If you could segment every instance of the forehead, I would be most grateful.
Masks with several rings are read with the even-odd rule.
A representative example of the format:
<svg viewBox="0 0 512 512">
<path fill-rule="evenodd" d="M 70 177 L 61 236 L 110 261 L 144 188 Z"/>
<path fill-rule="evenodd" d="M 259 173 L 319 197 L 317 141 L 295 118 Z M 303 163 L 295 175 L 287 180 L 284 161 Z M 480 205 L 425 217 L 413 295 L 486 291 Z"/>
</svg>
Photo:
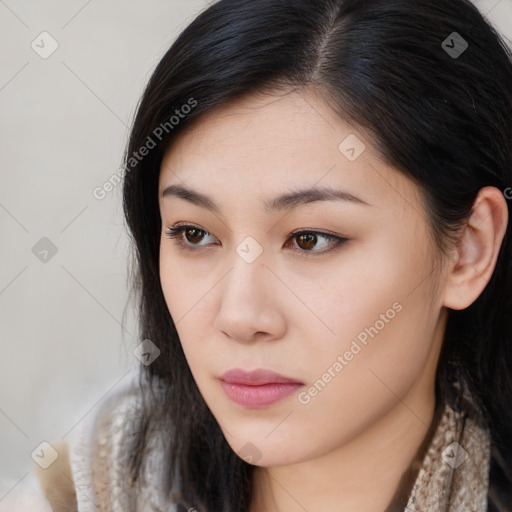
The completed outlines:
<svg viewBox="0 0 512 512">
<path fill-rule="evenodd" d="M 315 185 L 342 188 L 376 205 L 410 205 L 419 199 L 415 185 L 401 173 L 382 162 L 364 131 L 344 121 L 313 90 L 302 90 L 287 92 L 268 92 L 248 96 L 216 108 L 201 117 L 175 139 L 165 153 L 161 166 L 159 195 L 171 184 L 181 185 L 185 182 L 196 189 L 214 194 L 237 193 L 240 199 L 252 192 L 261 193 L 262 199 L 272 197 L 285 190 L 296 189 Z"/>
<path fill-rule="evenodd" d="M 350 131 L 331 109 L 311 90 L 283 92 L 268 91 L 246 96 L 226 104 L 221 105 L 204 114 L 176 138 L 166 153 L 165 159 L 173 161 L 184 156 L 189 160 L 196 155 L 202 157 L 222 156 L 226 159 L 232 160 L 249 156 L 263 161 L 268 153 L 284 156 L 288 148 L 287 162 L 306 155 L 313 159 L 318 159 L 322 153 L 337 157 L 338 150 L 336 140 L 344 129 Z M 323 141 L 321 148 L 316 145 L 319 140 Z M 222 154 L 225 148 L 229 148 L 229 153 Z"/>
</svg>

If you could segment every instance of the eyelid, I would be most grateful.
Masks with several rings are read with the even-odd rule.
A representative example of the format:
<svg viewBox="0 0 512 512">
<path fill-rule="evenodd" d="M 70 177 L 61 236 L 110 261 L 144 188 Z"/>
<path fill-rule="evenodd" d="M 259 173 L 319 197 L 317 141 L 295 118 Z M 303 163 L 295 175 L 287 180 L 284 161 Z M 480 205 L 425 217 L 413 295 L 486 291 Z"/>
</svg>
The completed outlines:
<svg viewBox="0 0 512 512">
<path fill-rule="evenodd" d="M 309 251 L 293 248 L 293 251 L 300 256 L 309 257 L 321 256 L 336 250 L 349 241 L 349 239 L 329 232 L 321 231 L 314 229 L 301 229 L 291 232 L 287 240 L 293 241 L 294 238 L 301 234 L 310 234 L 324 236 L 330 243 L 330 247 L 326 248 L 328 249 L 313 251 Z"/>
<path fill-rule="evenodd" d="M 310 251 L 293 248 L 292 250 L 302 256 L 320 256 L 335 250 L 350 240 L 346 237 L 341 236 L 333 233 L 315 229 L 302 228 L 296 230 L 289 234 L 286 243 L 292 240 L 299 235 L 304 234 L 308 234 L 319 235 L 324 237 L 331 242 L 331 247 L 324 250 Z M 207 230 L 196 225 L 183 222 L 185 223 L 178 223 L 171 227 L 167 228 L 166 234 L 169 238 L 174 239 L 176 244 L 183 250 L 190 251 L 197 253 L 202 252 L 202 249 L 208 248 L 208 245 L 191 245 L 182 239 L 182 234 L 188 229 L 195 229 L 209 235 L 216 237 Z"/>
<path fill-rule="evenodd" d="M 175 240 L 176 244 L 185 250 L 190 250 L 196 252 L 207 246 L 203 245 L 191 245 L 187 243 L 183 240 L 182 236 L 183 232 L 189 229 L 195 229 L 202 232 L 206 235 L 214 236 L 208 231 L 198 226 L 188 223 L 179 223 L 171 227 L 167 228 L 166 235 L 170 238 Z"/>
</svg>

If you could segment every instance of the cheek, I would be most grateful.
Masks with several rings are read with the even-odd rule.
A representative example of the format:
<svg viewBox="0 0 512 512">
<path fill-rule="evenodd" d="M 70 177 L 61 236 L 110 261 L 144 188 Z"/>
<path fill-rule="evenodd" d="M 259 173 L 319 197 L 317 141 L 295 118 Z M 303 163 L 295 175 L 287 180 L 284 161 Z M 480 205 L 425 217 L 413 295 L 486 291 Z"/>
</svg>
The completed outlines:
<svg viewBox="0 0 512 512">
<path fill-rule="evenodd" d="M 221 276 L 215 276 L 211 261 L 207 258 L 198 258 L 193 255 L 188 255 L 181 250 L 174 247 L 174 242 L 163 236 L 160 243 L 159 264 L 159 271 L 160 281 L 165 300 L 175 322 L 179 322 L 182 318 L 187 319 L 191 316 L 196 316 L 201 313 L 201 309 L 208 301 L 208 294 L 212 289 Z"/>
<path fill-rule="evenodd" d="M 354 257 L 351 261 L 337 269 L 333 269 L 316 290 L 314 296 L 309 295 L 312 307 L 318 318 L 318 331 L 324 339 L 331 339 L 336 348 L 342 349 L 344 343 L 360 334 L 363 341 L 365 329 L 377 323 L 378 330 L 383 331 L 385 326 L 396 317 L 396 310 L 399 306 L 392 307 L 397 302 L 402 302 L 409 278 L 404 272 L 403 266 L 395 263 L 394 267 L 379 258 L 361 255 L 361 257 Z M 387 316 L 381 321 L 381 315 L 386 315 L 388 311 Z"/>
<path fill-rule="evenodd" d="M 168 247 L 171 242 L 164 237 L 161 242 L 159 265 L 159 273 L 162 290 L 167 307 L 174 321 L 178 330 L 179 324 L 191 314 L 193 314 L 193 306 L 200 300 L 201 289 L 197 287 L 199 284 L 194 277 L 196 274 L 181 263 L 176 257 L 175 250 Z"/>
<path fill-rule="evenodd" d="M 297 358 L 297 362 L 304 372 L 306 385 L 297 397 L 294 410 L 295 427 L 302 431 L 306 450 L 315 450 L 333 447 L 338 443 L 345 442 L 370 425 L 405 398 L 408 392 L 422 373 L 432 348 L 432 334 L 428 329 L 429 323 L 422 313 L 421 301 L 414 302 L 410 299 L 395 301 L 396 294 L 383 294 L 379 296 L 374 295 L 371 302 L 366 302 L 365 307 L 346 308 L 333 325 L 338 336 L 327 335 L 316 338 L 317 342 L 308 348 Z M 319 445 L 317 432 L 320 428 L 323 433 L 323 440 Z"/>
<path fill-rule="evenodd" d="M 186 332 L 181 331 L 188 326 L 187 317 L 191 314 L 190 307 L 192 299 L 191 295 L 194 286 L 186 286 L 186 279 L 183 273 L 178 271 L 176 265 L 166 253 L 165 250 L 160 249 L 160 267 L 159 271 L 161 288 L 168 311 L 172 318 L 179 336 L 180 340 L 189 339 Z M 183 347 L 185 353 L 186 347 Z"/>
<path fill-rule="evenodd" d="M 304 358 L 308 362 L 301 365 L 311 382 L 327 380 L 334 395 L 322 392 L 325 400 L 333 401 L 336 394 L 341 401 L 363 400 L 389 393 L 385 385 L 402 393 L 421 370 L 431 351 L 434 334 L 435 313 L 424 306 L 430 301 L 428 279 L 421 283 L 427 269 L 417 258 L 400 258 L 400 248 L 384 248 L 375 254 L 368 253 L 354 260 L 349 272 L 344 270 L 339 271 L 334 279 L 323 282 L 315 297 L 320 323 L 311 316 L 316 334 L 311 337 L 316 341 L 308 344 Z M 297 321 L 305 327 L 306 323 L 304 318 Z M 336 374 L 336 378 L 329 378 L 328 372 Z"/>
<path fill-rule="evenodd" d="M 197 280 L 190 277 L 195 275 L 192 270 L 188 272 L 176 264 L 176 259 L 161 249 L 160 254 L 160 283 L 167 308 L 174 322 L 186 359 L 195 378 L 200 376 L 198 369 L 203 367 L 204 360 L 203 353 L 200 349 L 202 339 L 208 322 L 212 322 L 207 317 L 204 308 L 208 303 L 204 296 L 206 291 L 201 284 L 201 279 Z"/>
</svg>

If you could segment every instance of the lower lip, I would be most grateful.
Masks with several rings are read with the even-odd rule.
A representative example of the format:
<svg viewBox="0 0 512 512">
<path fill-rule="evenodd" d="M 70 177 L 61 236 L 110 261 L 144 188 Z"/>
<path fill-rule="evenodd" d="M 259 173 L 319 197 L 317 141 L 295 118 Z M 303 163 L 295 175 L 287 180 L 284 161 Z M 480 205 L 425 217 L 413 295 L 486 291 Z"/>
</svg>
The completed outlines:
<svg viewBox="0 0 512 512">
<path fill-rule="evenodd" d="M 229 383 L 221 381 L 222 387 L 229 398 L 234 402 L 242 406 L 249 408 L 259 408 L 268 406 L 282 400 L 295 392 L 303 384 L 295 383 L 272 383 L 261 385 L 249 385 Z"/>
</svg>

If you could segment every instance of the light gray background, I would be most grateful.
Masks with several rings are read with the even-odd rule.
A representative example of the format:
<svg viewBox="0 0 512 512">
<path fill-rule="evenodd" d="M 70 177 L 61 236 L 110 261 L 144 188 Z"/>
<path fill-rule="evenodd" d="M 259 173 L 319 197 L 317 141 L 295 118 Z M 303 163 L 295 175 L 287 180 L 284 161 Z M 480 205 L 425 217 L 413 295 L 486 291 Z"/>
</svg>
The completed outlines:
<svg viewBox="0 0 512 512">
<path fill-rule="evenodd" d="M 127 299 L 128 241 L 123 225 L 120 185 L 100 201 L 92 193 L 119 170 L 129 126 L 141 93 L 154 67 L 181 30 L 208 4 L 207 0 L 126 1 L 116 0 L 0 0 L 0 429 L 0 498 L 29 472 L 32 461 L 29 454 L 42 442 L 70 438 L 76 425 L 91 412 L 104 395 L 134 374 L 139 363 L 131 353 L 136 342 L 135 314 L 128 308 L 125 336 L 120 326 Z M 512 44 L 512 0 L 482 0 L 475 2 Z M 31 250 L 42 237 L 48 237 L 57 248 L 57 254 L 42 263 Z M 51 41 L 40 42 L 44 30 L 58 42 L 58 49 L 45 60 L 31 48 L 32 40 L 48 49 Z"/>
</svg>

